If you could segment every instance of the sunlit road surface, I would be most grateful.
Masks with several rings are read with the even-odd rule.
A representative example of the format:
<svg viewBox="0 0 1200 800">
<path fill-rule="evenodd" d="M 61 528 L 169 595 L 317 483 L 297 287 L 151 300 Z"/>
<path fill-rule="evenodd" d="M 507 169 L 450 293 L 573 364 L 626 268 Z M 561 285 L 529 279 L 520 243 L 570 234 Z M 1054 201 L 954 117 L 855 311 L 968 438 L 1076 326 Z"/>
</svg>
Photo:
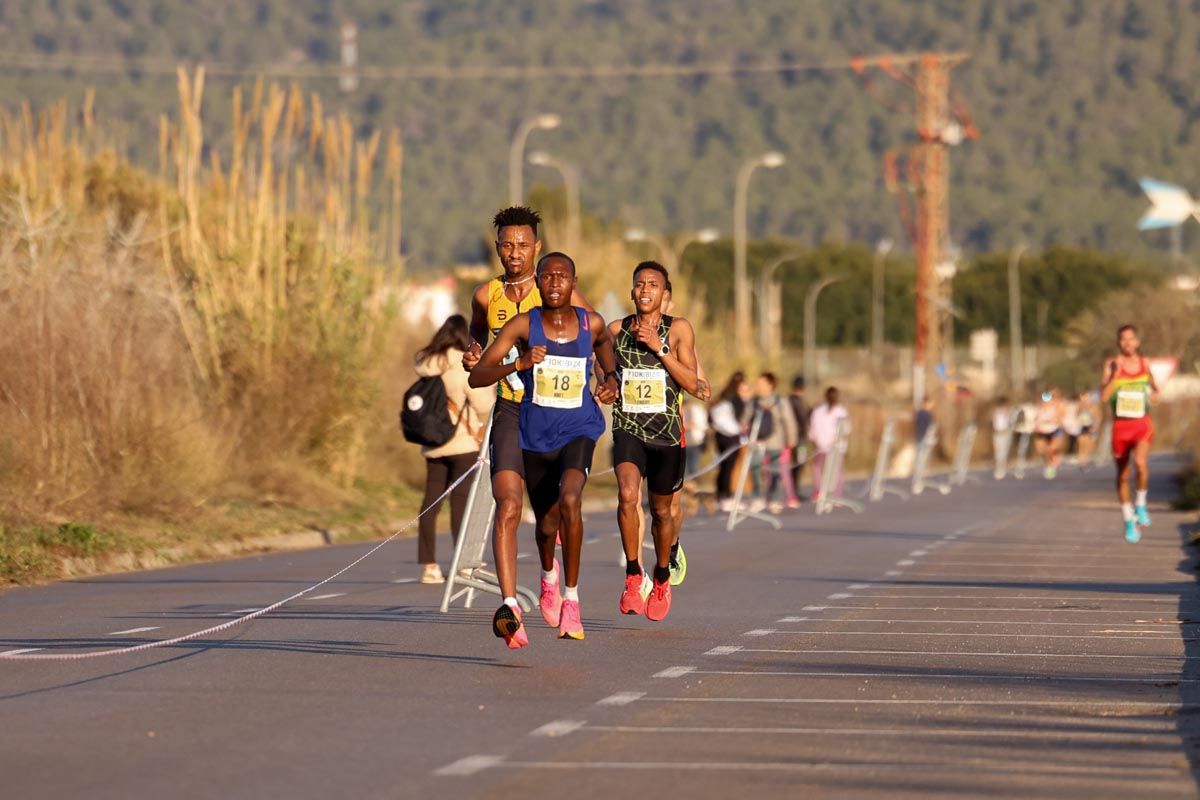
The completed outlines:
<svg viewBox="0 0 1200 800">
<path fill-rule="evenodd" d="M 622 578 L 613 513 L 589 515 L 581 591 L 586 641 L 558 641 L 535 612 L 526 616 L 532 646 L 512 654 L 490 633 L 491 604 L 439 614 L 440 588 L 415 584 L 414 542 L 395 542 L 334 583 L 268 616 L 207 639 L 125 656 L 69 663 L 0 661 L 0 795 L 7 797 L 615 797 L 636 791 L 711 798 L 828 796 L 1195 797 L 1198 789 L 1189 764 L 1198 699 L 1197 636 L 1200 605 L 1191 550 L 1180 546 L 1187 516 L 1152 501 L 1154 524 L 1138 546 L 1123 542 L 1108 469 L 1083 474 L 1067 467 L 1054 482 L 981 479 L 944 497 L 934 493 L 869 505 L 864 514 L 788 512 L 778 533 L 751 519 L 727 534 L 723 519 L 690 518 L 683 534 L 690 570 L 662 624 L 616 613 Z M 81 652 L 181 635 L 265 606 L 323 578 L 366 550 L 356 545 L 0 592 L 0 651 Z M 522 582 L 536 587 L 536 561 L 521 559 Z M 1167 497 L 1168 463 L 1159 460 L 1158 500 Z M 522 551 L 532 552 L 532 534 L 522 530 Z"/>
</svg>

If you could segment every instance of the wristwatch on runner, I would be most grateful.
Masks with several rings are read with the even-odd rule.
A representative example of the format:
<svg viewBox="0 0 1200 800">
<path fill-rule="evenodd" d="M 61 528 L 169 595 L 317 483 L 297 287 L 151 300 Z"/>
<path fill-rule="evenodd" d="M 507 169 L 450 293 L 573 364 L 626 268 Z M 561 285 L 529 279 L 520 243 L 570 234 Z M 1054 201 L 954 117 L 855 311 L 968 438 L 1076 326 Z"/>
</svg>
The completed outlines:
<svg viewBox="0 0 1200 800">
<path fill-rule="evenodd" d="M 662 357 L 670 353 L 671 350 L 668 344 L 664 342 L 661 348 L 657 352 L 658 357 Z"/>
</svg>

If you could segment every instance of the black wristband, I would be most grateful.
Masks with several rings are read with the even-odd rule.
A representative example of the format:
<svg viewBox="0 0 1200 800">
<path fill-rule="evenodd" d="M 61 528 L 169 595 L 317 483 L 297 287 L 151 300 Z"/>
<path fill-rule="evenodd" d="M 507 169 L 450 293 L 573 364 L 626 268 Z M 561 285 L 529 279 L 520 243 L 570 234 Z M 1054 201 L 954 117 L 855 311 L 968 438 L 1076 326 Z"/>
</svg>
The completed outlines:
<svg viewBox="0 0 1200 800">
<path fill-rule="evenodd" d="M 610 377 L 614 378 L 614 379 L 618 377 L 618 373 L 614 370 L 604 373 L 604 381 L 606 382 Z"/>
</svg>

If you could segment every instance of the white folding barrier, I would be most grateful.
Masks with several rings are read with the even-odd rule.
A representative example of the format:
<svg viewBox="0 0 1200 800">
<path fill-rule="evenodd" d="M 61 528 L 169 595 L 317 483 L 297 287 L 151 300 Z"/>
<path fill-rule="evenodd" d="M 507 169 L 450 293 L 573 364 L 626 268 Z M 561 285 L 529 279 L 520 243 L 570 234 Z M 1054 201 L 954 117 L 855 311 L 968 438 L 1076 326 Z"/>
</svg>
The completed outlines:
<svg viewBox="0 0 1200 800">
<path fill-rule="evenodd" d="M 829 513 L 836 507 L 848 508 L 856 513 L 862 513 L 863 505 L 842 496 L 841 477 L 848 445 L 848 433 L 845 419 L 837 421 L 834 444 L 824 461 L 820 482 L 820 492 L 814 508 L 818 515 Z"/>
<path fill-rule="evenodd" d="M 1016 459 L 1013 470 L 1015 479 L 1023 479 L 1028 461 L 1028 456 L 1032 435 L 1028 432 L 1021 432 L 1018 439 Z"/>
<path fill-rule="evenodd" d="M 463 597 L 464 607 L 471 608 L 477 591 L 502 596 L 496 574 L 486 568 L 484 557 L 494 521 L 495 503 L 492 493 L 489 469 L 479 468 L 473 477 L 453 557 L 445 584 L 440 611 L 446 613 L 451 603 Z M 538 596 L 528 588 L 517 586 L 517 600 L 523 611 L 529 611 L 538 604 Z M 489 420 L 480 452 L 481 458 L 487 457 L 493 424 Z"/>
<path fill-rule="evenodd" d="M 781 522 L 773 516 L 760 512 L 743 509 L 742 505 L 745 483 L 750 471 L 752 458 L 752 448 L 756 447 L 756 442 L 762 419 L 761 410 L 757 410 L 753 417 L 748 441 L 743 448 L 747 451 L 737 475 L 733 504 L 727 521 L 726 530 L 731 531 L 739 523 L 748 518 L 756 519 L 767 523 L 777 530 L 782 527 Z"/>
<path fill-rule="evenodd" d="M 978 480 L 969 473 L 970 462 L 977 433 L 977 424 L 971 421 L 960 431 L 957 441 L 954 465 L 950 480 L 951 484 L 955 486 L 963 486 L 969 481 Z"/>
<path fill-rule="evenodd" d="M 1112 421 L 1106 419 L 1095 442 L 1095 447 L 1092 457 L 1094 466 L 1105 466 L 1113 460 L 1112 455 L 1111 439 L 1112 435 Z"/>
<path fill-rule="evenodd" d="M 928 477 L 929 460 L 937 443 L 937 431 L 935 425 L 930 425 L 918 446 L 912 476 L 912 483 L 911 490 L 913 495 L 921 495 L 927 486 L 936 490 L 945 495 L 950 493 L 952 487 L 947 483 L 933 480 Z"/>
<path fill-rule="evenodd" d="M 910 495 L 903 490 L 887 485 L 887 471 L 895 438 L 894 430 L 895 426 L 894 420 L 887 420 L 883 430 L 871 479 L 862 495 L 874 502 L 881 500 L 886 493 L 891 493 L 906 501 Z"/>
</svg>

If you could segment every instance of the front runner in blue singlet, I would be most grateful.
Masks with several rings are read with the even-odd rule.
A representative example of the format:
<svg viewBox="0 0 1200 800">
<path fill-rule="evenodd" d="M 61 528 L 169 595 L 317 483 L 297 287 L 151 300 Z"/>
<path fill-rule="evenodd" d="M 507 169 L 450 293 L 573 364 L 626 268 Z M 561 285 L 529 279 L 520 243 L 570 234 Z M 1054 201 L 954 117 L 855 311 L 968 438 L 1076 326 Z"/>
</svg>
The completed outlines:
<svg viewBox="0 0 1200 800">
<path fill-rule="evenodd" d="M 570 305 L 576 282 L 574 262 L 563 253 L 550 253 L 538 261 L 536 275 L 542 306 L 520 314 L 505 324 L 469 375 L 470 386 L 487 386 L 517 372 L 525 388 L 520 408 L 519 431 L 527 489 L 536 520 L 537 541 L 544 573 L 553 569 L 556 534 L 561 533 L 563 552 L 563 595 L 559 594 L 556 583 L 541 595 L 541 612 L 548 623 L 559 628 L 559 638 L 584 639 L 578 600 L 579 561 L 583 536 L 581 496 L 591 465 L 595 442 L 604 433 L 605 422 L 596 401 L 611 403 L 616 397 L 616 365 L 611 336 L 599 314 Z M 507 596 L 493 618 L 493 631 L 514 650 L 529 643 L 515 596 Z M 589 383 L 593 353 L 606 377 L 593 396 Z M 505 355 L 515 346 L 521 352 L 517 360 L 505 363 Z M 515 575 L 515 553 L 511 553 L 513 562 L 504 566 Z"/>
</svg>

